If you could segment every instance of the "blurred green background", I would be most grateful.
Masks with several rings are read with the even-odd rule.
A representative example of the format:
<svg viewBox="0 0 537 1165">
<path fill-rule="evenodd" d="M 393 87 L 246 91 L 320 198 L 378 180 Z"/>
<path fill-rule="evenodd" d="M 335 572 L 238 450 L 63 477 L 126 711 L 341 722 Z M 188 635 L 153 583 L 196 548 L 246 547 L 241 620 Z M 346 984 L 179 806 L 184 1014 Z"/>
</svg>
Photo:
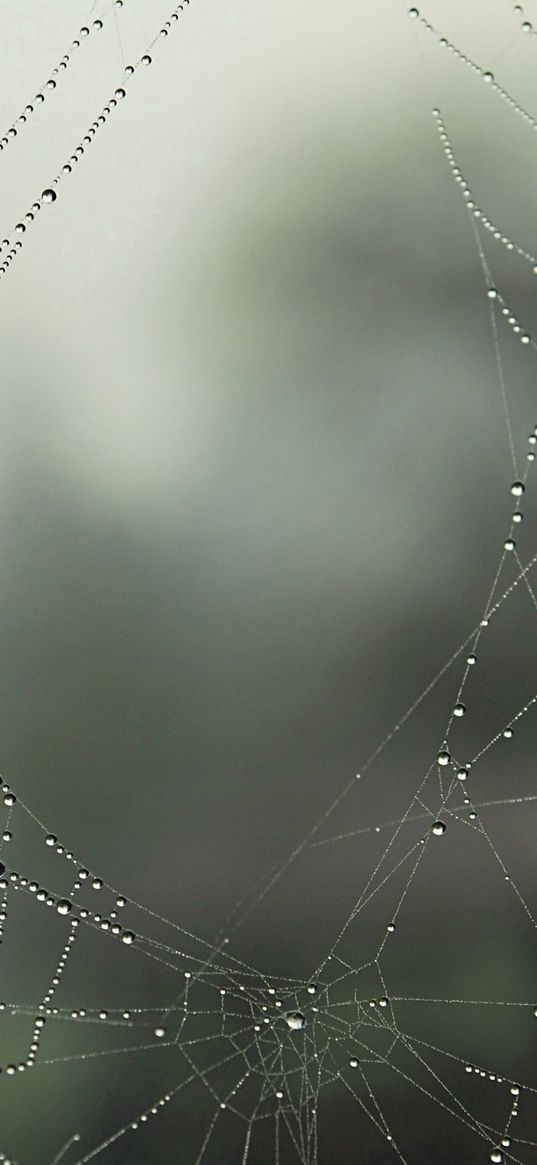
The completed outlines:
<svg viewBox="0 0 537 1165">
<path fill-rule="evenodd" d="M 430 111 L 440 105 L 465 175 L 486 213 L 528 250 L 536 249 L 533 192 L 537 178 L 534 135 L 494 93 L 407 18 L 406 5 L 285 3 L 219 5 L 193 0 L 174 34 L 155 48 L 153 66 L 136 76 L 125 100 L 42 217 L 0 289 L 2 773 L 42 821 L 108 882 L 212 942 L 230 909 L 255 878 L 290 851 L 480 619 L 508 528 L 513 477 L 483 279 L 470 221 L 446 165 Z M 392 994 L 532 1002 L 536 950 L 533 927 L 483 841 L 455 822 L 416 880 L 385 964 Z M 174 1079 L 174 1057 L 165 1049 L 116 1059 L 43 1067 L 3 1085 L 1 1147 L 25 1165 L 48 1165 L 70 1131 L 83 1131 L 85 1152 Z M 168 11 L 164 4 L 128 0 L 114 21 L 90 39 L 55 93 L 1 158 L 3 220 L 7 230 L 55 175 L 122 77 L 123 61 L 137 60 Z M 389 837 L 385 832 L 310 850 L 233 938 L 233 953 L 269 973 L 306 979 L 331 945 Z M 463 758 L 478 750 L 534 694 L 535 607 L 520 586 L 485 641 L 459 733 Z M 458 663 L 344 804 L 325 836 L 401 817 L 439 746 L 462 673 Z M 79 0 L 5 0 L 2 9 L 1 109 L 6 128 L 40 86 L 88 13 Z M 533 1012 L 407 1006 L 399 1012 L 406 1029 L 464 1058 L 530 1078 L 536 1043 Z M 502 0 L 435 2 L 426 14 L 535 113 L 537 44 Z M 169 1001 L 174 980 L 111 949 L 103 936 L 66 973 L 60 1005 L 131 1006 Z M 453 1118 L 387 1074 L 378 1083 L 378 1099 L 400 1128 L 408 1163 L 486 1160 L 486 1146 Z M 14 907 L 2 949 L 6 999 L 36 1002 L 63 929 Z M 178 1104 L 149 1129 L 107 1151 L 102 1160 L 191 1163 L 207 1126 L 201 1089 L 198 1107 Z M 383 1162 L 394 1157 L 359 1108 L 335 1088 L 324 1099 L 321 1160 Z M 531 803 L 483 810 L 486 827 L 530 906 L 535 906 L 535 813 Z M 480 800 L 532 794 L 534 714 L 530 711 L 510 745 L 492 750 L 474 777 L 472 795 Z M 517 454 L 524 465 L 527 435 L 537 420 L 534 354 L 499 328 Z M 531 333 L 535 317 L 535 275 L 486 236 L 485 246 L 495 281 Z M 370 957 L 394 907 L 381 896 L 351 933 L 346 956 L 356 966 Z M 518 544 L 524 563 L 535 550 L 535 502 L 529 485 Z M 236 1165 L 242 1151 L 229 1131 L 210 1165 Z M 2 1061 L 16 1056 L 13 1019 L 1 1027 Z M 13 840 L 32 874 L 38 835 Z M 53 1037 L 57 1055 L 78 1043 L 67 1025 Z M 253 1144 L 253 1165 L 273 1160 L 272 1150 Z M 501 588 L 515 576 L 508 562 Z"/>
</svg>

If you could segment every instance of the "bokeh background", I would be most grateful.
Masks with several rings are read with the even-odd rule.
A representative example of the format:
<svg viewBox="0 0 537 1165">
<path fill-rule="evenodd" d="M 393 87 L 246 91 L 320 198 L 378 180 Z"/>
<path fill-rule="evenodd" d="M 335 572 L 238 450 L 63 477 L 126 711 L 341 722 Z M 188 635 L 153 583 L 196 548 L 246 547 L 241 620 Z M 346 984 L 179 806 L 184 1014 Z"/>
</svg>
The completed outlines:
<svg viewBox="0 0 537 1165">
<path fill-rule="evenodd" d="M 108 882 L 212 942 L 244 888 L 292 849 L 480 619 L 508 527 L 512 473 L 488 307 L 470 220 L 442 155 L 430 108 L 440 105 L 464 172 L 485 212 L 528 250 L 537 249 L 533 193 L 537 179 L 536 137 L 493 92 L 409 20 L 403 4 L 193 2 L 164 44 L 36 226 L 0 290 L 1 772 L 38 817 Z M 535 992 L 535 930 L 483 841 L 454 820 L 407 899 L 404 921 L 386 964 L 392 994 L 532 1002 Z M 86 1152 L 175 1074 L 170 1054 L 158 1050 L 113 1061 L 44 1066 L 4 1084 L 1 1148 L 25 1165 L 49 1165 L 68 1132 L 81 1129 Z M 166 4 L 132 0 L 89 42 L 57 91 L 0 159 L 3 221 L 9 229 L 56 173 L 167 14 Z M 292 868 L 233 938 L 236 956 L 274 974 L 308 978 L 332 943 L 388 837 L 385 831 L 314 849 Z M 459 747 L 470 756 L 532 696 L 535 683 L 536 608 L 521 585 L 490 632 L 471 682 Z M 334 817 L 324 836 L 400 818 L 439 746 L 462 673 L 458 661 Z M 79 0 L 3 0 L 0 106 L 6 128 L 42 83 L 89 12 Z M 434 0 L 427 15 L 535 114 L 537 44 L 503 0 Z M 531 1010 L 435 1009 L 422 1004 L 398 1012 L 407 1028 L 461 1056 L 531 1080 L 536 1024 Z M 429 1101 L 385 1076 L 377 1095 L 400 1131 L 407 1162 L 486 1160 L 484 1143 Z M 102 939 L 64 980 L 61 1004 L 115 1006 L 169 999 L 174 984 Z M 63 928 L 14 908 L 2 949 L 5 998 L 36 1001 Z M 201 1099 L 103 1154 L 102 1161 L 193 1162 L 206 1122 Z M 321 1160 L 383 1162 L 394 1157 L 359 1109 L 334 1088 L 324 1099 Z M 534 714 L 529 712 L 510 744 L 492 749 L 471 786 L 476 800 L 528 795 L 534 790 Z M 486 827 L 530 906 L 535 904 L 535 814 L 531 803 L 484 809 Z M 500 326 L 501 349 L 519 465 L 537 417 L 534 355 Z M 535 275 L 486 236 L 485 245 L 494 278 L 530 333 L 535 326 Z M 352 933 L 346 956 L 365 962 L 391 916 L 393 901 L 380 897 Z M 518 544 L 523 562 L 535 551 L 535 502 L 528 486 Z M 27 1030 L 4 1019 L 1 1059 L 12 1059 Z M 25 869 L 40 869 L 41 841 L 20 834 Z M 209 1165 L 236 1165 L 240 1151 L 231 1134 Z M 520 1135 L 536 1137 L 528 1106 Z M 253 1144 L 253 1165 L 273 1160 Z M 55 1047 L 72 1050 L 67 1031 Z M 507 562 L 501 587 L 515 576 Z"/>
</svg>

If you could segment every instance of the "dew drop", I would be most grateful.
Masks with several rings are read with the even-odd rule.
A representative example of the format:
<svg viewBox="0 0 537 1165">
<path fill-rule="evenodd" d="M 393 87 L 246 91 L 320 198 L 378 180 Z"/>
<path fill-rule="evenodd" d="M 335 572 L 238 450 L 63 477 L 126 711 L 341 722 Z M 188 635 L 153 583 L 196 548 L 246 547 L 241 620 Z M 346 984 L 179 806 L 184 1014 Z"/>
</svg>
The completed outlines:
<svg viewBox="0 0 537 1165">
<path fill-rule="evenodd" d="M 120 87 L 115 90 L 115 96 L 117 100 L 118 100 L 122 99 L 126 97 L 126 91 L 124 88 Z"/>
<path fill-rule="evenodd" d="M 166 1033 L 166 1028 L 162 1026 L 158 1026 L 154 1029 L 154 1033 L 156 1037 L 160 1039 L 165 1037 Z"/>
<path fill-rule="evenodd" d="M 125 931 L 122 936 L 122 940 L 125 944 L 129 945 L 133 943 L 135 939 L 134 933 L 130 931 Z"/>
<path fill-rule="evenodd" d="M 298 1030 L 303 1029 L 306 1025 L 306 1019 L 302 1012 L 290 1012 L 285 1015 L 285 1020 L 288 1026 L 292 1030 Z"/>
<path fill-rule="evenodd" d="M 66 915 L 70 913 L 72 909 L 72 904 L 69 900 L 65 899 L 59 899 L 56 906 L 58 913 L 62 915 Z"/>
<path fill-rule="evenodd" d="M 515 539 L 510 538 L 505 541 L 504 546 L 505 550 L 508 551 L 514 551 L 516 544 L 514 540 Z"/>
<path fill-rule="evenodd" d="M 503 1161 L 503 1155 L 499 1149 L 495 1149 L 490 1153 L 490 1158 L 491 1162 L 500 1163 Z"/>
<path fill-rule="evenodd" d="M 317 984 L 313 983 L 310 983 L 307 988 L 308 993 L 314 995 L 317 991 Z"/>
<path fill-rule="evenodd" d="M 444 834 L 446 830 L 446 825 L 442 822 L 438 821 L 433 823 L 432 827 L 432 831 L 436 836 L 440 836 Z"/>
<path fill-rule="evenodd" d="M 152 62 L 152 57 L 148 54 L 144 54 L 141 59 L 141 63 L 145 66 L 149 66 Z"/>
<path fill-rule="evenodd" d="M 487 294 L 488 298 L 492 299 L 496 299 L 498 295 L 497 289 L 493 287 L 492 287 L 488 289 Z"/>
<path fill-rule="evenodd" d="M 457 717 L 463 717 L 466 711 L 466 706 L 461 703 L 457 703 L 454 708 L 454 715 Z"/>
<path fill-rule="evenodd" d="M 358 1067 L 358 1060 L 355 1058 L 351 1058 L 349 1062 L 350 1067 L 354 1069 Z"/>
<path fill-rule="evenodd" d="M 494 74 L 490 71 L 484 71 L 482 75 L 484 81 L 488 83 L 492 83 L 494 80 Z"/>
<path fill-rule="evenodd" d="M 520 497 L 525 491 L 525 487 L 523 483 L 519 481 L 516 481 L 511 484 L 510 491 L 513 496 Z"/>
<path fill-rule="evenodd" d="M 51 188 L 46 188 L 42 193 L 42 202 L 48 204 L 52 203 L 57 200 L 57 195 L 55 191 Z"/>
<path fill-rule="evenodd" d="M 467 658 L 467 664 L 471 666 L 475 665 L 477 659 L 476 655 L 472 653 Z"/>
<path fill-rule="evenodd" d="M 438 765 L 445 766 L 449 765 L 451 758 L 450 754 L 447 750 L 443 750 L 438 753 L 437 758 Z"/>
</svg>

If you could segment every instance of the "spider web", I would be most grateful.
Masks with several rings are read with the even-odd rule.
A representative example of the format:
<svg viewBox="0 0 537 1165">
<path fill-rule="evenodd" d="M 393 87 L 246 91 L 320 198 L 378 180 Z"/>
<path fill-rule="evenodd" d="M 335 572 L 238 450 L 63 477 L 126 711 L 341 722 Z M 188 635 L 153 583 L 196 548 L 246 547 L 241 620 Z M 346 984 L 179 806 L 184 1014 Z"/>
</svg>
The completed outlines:
<svg viewBox="0 0 537 1165">
<path fill-rule="evenodd" d="M 19 783 L 4 773 L 0 927 L 4 960 L 1 1013 L 2 1162 L 25 1162 L 20 1148 L 29 1119 L 39 1138 L 49 1121 L 59 1148 L 46 1164 L 173 1159 L 200 1165 L 338 1161 L 430 1161 L 429 1127 L 434 1127 L 435 1160 L 537 1162 L 535 1051 L 535 897 L 532 864 L 525 861 L 525 829 L 532 845 L 535 802 L 531 746 L 537 691 L 532 626 L 537 613 L 532 517 L 537 427 L 522 432 L 509 363 L 536 358 L 528 304 L 516 311 L 517 284 L 493 252 L 520 264 L 530 281 L 537 272 L 537 260 L 525 244 L 507 234 L 470 183 L 473 158 L 460 159 L 448 116 L 436 98 L 440 53 L 447 54 L 449 70 L 464 67 L 490 103 L 496 102 L 530 135 L 537 121 L 497 78 L 417 9 L 409 9 L 425 83 L 435 92 L 428 149 L 444 151 L 445 176 L 467 211 L 482 281 L 474 286 L 487 311 L 495 395 L 505 432 L 503 501 L 498 506 L 494 567 L 476 618 L 464 615 L 464 633 L 363 762 L 333 790 L 282 857 L 262 870 L 226 915 L 218 934 L 206 937 L 134 897 L 129 885 L 111 886 L 103 860 L 90 861 L 90 841 L 78 854 L 66 835 L 28 805 Z M 21 271 L 34 234 L 57 213 L 66 182 L 81 168 L 144 70 L 157 70 L 159 51 L 172 52 L 172 35 L 189 14 L 187 0 L 158 21 L 131 65 L 126 65 L 121 6 L 94 3 L 50 73 L 0 139 L 8 156 L 61 85 L 74 84 L 85 45 L 111 31 L 122 74 L 60 167 L 48 173 L 23 215 L 14 218 L 2 244 L 3 291 L 7 294 L 15 258 Z M 289 941 L 273 960 L 258 960 L 259 934 L 272 934 L 276 917 Z M 526 8 L 513 12 L 533 52 L 533 29 Z M 523 949 L 523 966 L 508 956 Z M 497 59 L 508 50 L 498 36 Z"/>
</svg>

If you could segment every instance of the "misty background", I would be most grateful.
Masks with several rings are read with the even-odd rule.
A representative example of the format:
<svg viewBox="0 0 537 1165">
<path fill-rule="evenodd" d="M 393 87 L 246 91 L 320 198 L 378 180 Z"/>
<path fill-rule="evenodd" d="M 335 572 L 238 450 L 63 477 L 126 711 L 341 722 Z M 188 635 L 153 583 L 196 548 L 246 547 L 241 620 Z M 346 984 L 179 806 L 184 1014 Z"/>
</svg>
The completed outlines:
<svg viewBox="0 0 537 1165">
<path fill-rule="evenodd" d="M 430 110 L 438 104 L 477 202 L 517 242 L 535 252 L 536 136 L 494 93 L 407 18 L 405 4 L 380 9 L 374 0 L 219 5 L 193 0 L 170 37 L 155 46 L 152 66 L 136 74 L 126 97 L 31 232 L 0 290 L 1 767 L 4 778 L 51 831 L 114 887 L 212 942 L 243 890 L 295 846 L 481 618 L 509 525 L 511 464 L 483 277 L 468 215 L 445 161 Z M 386 966 L 393 994 L 532 1002 L 536 951 L 533 928 L 486 846 L 454 821 L 412 888 Z M 173 1060 L 164 1048 L 107 1062 L 37 1067 L 4 1086 L 1 1148 L 25 1165 L 49 1164 L 69 1132 L 81 1129 L 86 1152 L 174 1078 Z M 52 179 L 167 15 L 166 5 L 128 0 L 114 21 L 92 36 L 43 108 L 0 158 L 3 220 L 8 231 Z M 307 979 L 335 939 L 389 837 L 371 834 L 307 851 L 233 937 L 233 953 L 266 973 Z M 462 674 L 459 660 L 323 830 L 325 836 L 401 818 L 439 747 Z M 534 694 L 535 607 L 520 585 L 491 629 L 468 689 L 469 714 L 457 729 L 462 759 L 475 753 Z M 78 0 L 5 0 L 1 14 L 1 115 L 6 128 L 38 89 L 89 12 Z M 429 18 L 535 114 L 537 44 L 501 0 L 429 4 Z M 400 1012 L 408 1029 L 462 1057 L 531 1079 L 536 1023 L 531 1012 L 427 1010 L 426 1004 Z M 57 1000 L 63 1006 L 127 1006 L 170 999 L 174 983 L 102 939 L 68 969 Z M 386 1076 L 378 1094 L 409 1162 L 486 1159 L 486 1144 L 431 1103 Z M 193 1162 L 208 1120 L 201 1104 L 180 1105 L 102 1155 L 112 1162 Z M 17 921 L 14 907 L 2 948 L 6 998 L 36 1002 L 54 957 L 50 917 Z M 383 1162 L 394 1158 L 359 1108 L 335 1089 L 324 1098 L 320 1160 Z M 535 813 L 531 803 L 482 811 L 490 835 L 527 902 L 535 907 Z M 533 793 L 532 711 L 508 745 L 490 751 L 471 788 L 476 801 Z M 536 417 L 534 357 L 499 323 L 500 342 L 520 472 Z M 535 326 L 535 274 L 486 236 L 483 244 L 496 282 L 530 333 Z M 345 951 L 353 965 L 367 961 L 394 908 L 389 897 L 373 904 Z M 529 480 L 516 546 L 524 563 L 535 551 L 535 509 Z M 38 835 L 13 839 L 32 877 L 42 858 Z M 235 1165 L 242 1151 L 229 1131 L 214 1160 Z M 14 1019 L 4 1017 L 0 1060 L 13 1059 Z M 529 1104 L 518 1118 L 521 1136 L 535 1136 Z M 253 1165 L 273 1160 L 253 1143 Z M 498 1100 L 480 1100 L 493 1121 Z M 74 1036 L 54 1037 L 66 1055 Z M 499 590 L 516 576 L 508 561 Z"/>
</svg>

